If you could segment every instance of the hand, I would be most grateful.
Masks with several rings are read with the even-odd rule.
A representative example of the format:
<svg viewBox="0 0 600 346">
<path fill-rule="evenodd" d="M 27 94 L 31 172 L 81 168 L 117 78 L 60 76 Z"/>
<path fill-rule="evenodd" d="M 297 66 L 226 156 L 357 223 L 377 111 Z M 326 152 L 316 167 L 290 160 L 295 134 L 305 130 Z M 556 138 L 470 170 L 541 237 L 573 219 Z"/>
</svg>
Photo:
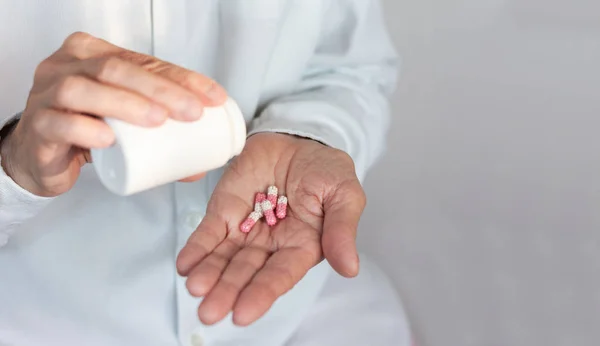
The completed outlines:
<svg viewBox="0 0 600 346">
<path fill-rule="evenodd" d="M 183 121 L 197 120 L 201 115 L 204 106 L 219 106 L 226 100 L 226 92 L 212 80 L 204 76 L 146 55 L 126 50 L 84 33 L 75 33 L 67 38 L 59 50 L 41 63 L 36 70 L 33 85 L 21 119 L 12 133 L 3 142 L 1 150 L 2 166 L 10 177 L 22 187 L 37 195 L 50 197 L 59 195 L 69 190 L 78 178 L 81 166 L 90 160 L 88 149 L 108 147 L 113 144 L 115 137 L 108 125 L 99 118 L 116 118 L 136 125 L 152 127 L 162 124 L 168 117 Z"/>
<path fill-rule="evenodd" d="M 289 290 L 314 266 L 325 258 L 338 273 L 349 278 L 358 274 L 358 258 L 355 241 L 358 222 L 365 205 L 365 195 L 357 178 L 352 160 L 344 153 L 311 140 L 287 135 L 264 133 L 250 137 L 243 152 L 228 167 L 210 199 L 205 217 L 178 256 L 177 267 L 180 274 L 187 277 L 187 288 L 193 296 L 204 298 L 199 308 L 199 319 L 206 324 L 217 323 L 233 310 L 233 323 L 244 326 L 254 322 L 268 310 L 275 300 Z M 272 228 L 261 219 L 248 234 L 241 233 L 239 226 L 253 208 L 255 193 L 264 191 L 274 183 L 288 198 L 288 216 Z"/>
</svg>

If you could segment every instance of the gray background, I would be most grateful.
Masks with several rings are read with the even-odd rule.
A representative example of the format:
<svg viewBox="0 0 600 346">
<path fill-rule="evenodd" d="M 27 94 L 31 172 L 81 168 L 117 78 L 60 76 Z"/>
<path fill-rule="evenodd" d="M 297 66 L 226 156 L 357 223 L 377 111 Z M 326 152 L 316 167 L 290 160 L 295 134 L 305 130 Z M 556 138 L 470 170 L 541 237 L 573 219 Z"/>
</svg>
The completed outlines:
<svg viewBox="0 0 600 346">
<path fill-rule="evenodd" d="M 361 247 L 384 267 L 398 287 L 421 346 L 600 345 L 600 61 L 600 3 L 596 0 L 385 0 L 388 23 L 404 62 L 400 87 L 394 99 L 394 120 L 387 154 L 366 180 L 369 203 L 359 237 Z"/>
</svg>

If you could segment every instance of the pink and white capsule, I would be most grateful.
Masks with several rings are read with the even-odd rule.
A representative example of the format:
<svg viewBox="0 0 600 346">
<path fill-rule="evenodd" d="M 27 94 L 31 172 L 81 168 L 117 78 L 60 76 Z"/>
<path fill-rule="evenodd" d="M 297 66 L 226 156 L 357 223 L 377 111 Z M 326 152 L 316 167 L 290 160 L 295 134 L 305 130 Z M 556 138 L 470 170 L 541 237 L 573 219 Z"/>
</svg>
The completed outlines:
<svg viewBox="0 0 600 346">
<path fill-rule="evenodd" d="M 277 203 L 278 193 L 278 188 L 275 186 L 269 186 L 267 192 L 267 199 L 271 204 L 272 208 L 274 209 Z"/>
<path fill-rule="evenodd" d="M 266 195 L 263 193 L 257 193 L 255 197 L 254 211 L 260 214 L 260 217 L 264 216 L 263 215 L 263 211 L 261 205 L 262 202 L 266 200 Z"/>
<path fill-rule="evenodd" d="M 273 206 L 269 200 L 265 200 L 261 204 L 266 222 L 269 226 L 273 226 L 277 223 L 277 219 L 275 214 L 273 210 Z"/>
<path fill-rule="evenodd" d="M 251 230 L 257 222 L 261 217 L 261 215 L 255 211 L 252 211 L 246 219 L 241 225 L 240 228 L 241 232 L 246 233 L 250 232 Z"/>
<path fill-rule="evenodd" d="M 287 210 L 288 200 L 286 196 L 279 196 L 278 201 L 277 199 L 276 213 L 276 217 L 279 219 L 283 219 L 285 218 L 287 214 Z"/>
</svg>

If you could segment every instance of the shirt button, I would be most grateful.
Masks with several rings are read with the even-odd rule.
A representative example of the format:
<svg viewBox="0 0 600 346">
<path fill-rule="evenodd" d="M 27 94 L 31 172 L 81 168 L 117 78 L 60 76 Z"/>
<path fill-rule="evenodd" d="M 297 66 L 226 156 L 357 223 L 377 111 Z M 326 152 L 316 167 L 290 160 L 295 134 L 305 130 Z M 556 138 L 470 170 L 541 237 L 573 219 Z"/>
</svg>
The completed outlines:
<svg viewBox="0 0 600 346">
<path fill-rule="evenodd" d="M 204 346 L 204 341 L 202 337 L 200 335 L 196 334 L 192 334 L 191 338 L 191 342 L 192 346 Z"/>
<path fill-rule="evenodd" d="M 200 213 L 192 213 L 188 215 L 186 219 L 187 226 L 194 229 L 197 228 L 201 221 L 203 217 L 204 216 Z"/>
</svg>

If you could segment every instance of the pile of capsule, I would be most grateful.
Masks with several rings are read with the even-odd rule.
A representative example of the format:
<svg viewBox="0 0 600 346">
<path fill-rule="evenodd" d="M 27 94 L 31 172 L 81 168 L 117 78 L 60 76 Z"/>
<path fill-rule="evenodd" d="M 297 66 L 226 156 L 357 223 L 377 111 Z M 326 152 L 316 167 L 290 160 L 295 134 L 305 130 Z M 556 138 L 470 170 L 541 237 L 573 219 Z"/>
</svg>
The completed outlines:
<svg viewBox="0 0 600 346">
<path fill-rule="evenodd" d="M 254 209 L 248 216 L 240 226 L 240 230 L 244 233 L 248 233 L 260 219 L 264 216 L 266 223 L 270 226 L 274 226 L 277 222 L 278 219 L 284 219 L 287 214 L 287 207 L 288 201 L 286 196 L 278 196 L 278 188 L 275 186 L 269 186 L 266 195 L 260 192 L 256 194 L 254 204 Z"/>
</svg>

